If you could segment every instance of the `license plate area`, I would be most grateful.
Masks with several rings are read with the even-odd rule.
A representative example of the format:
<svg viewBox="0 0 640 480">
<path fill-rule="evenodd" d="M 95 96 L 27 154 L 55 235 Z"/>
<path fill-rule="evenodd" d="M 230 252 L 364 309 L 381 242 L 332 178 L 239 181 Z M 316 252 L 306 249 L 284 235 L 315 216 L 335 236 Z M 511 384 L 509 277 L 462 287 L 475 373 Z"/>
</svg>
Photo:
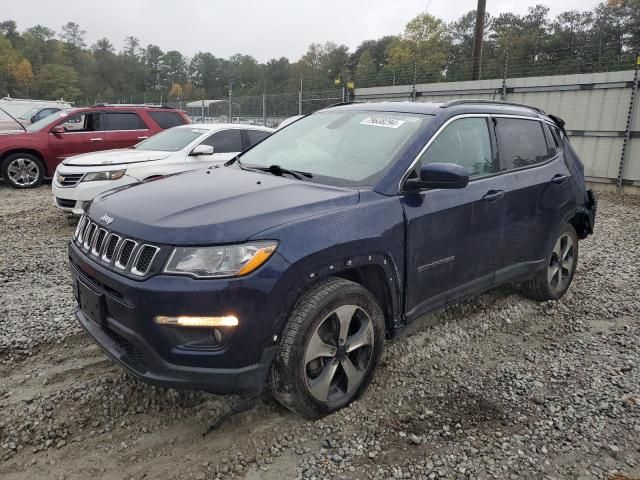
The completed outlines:
<svg viewBox="0 0 640 480">
<path fill-rule="evenodd" d="M 78 303 L 81 310 L 88 318 L 90 320 L 99 325 L 103 324 L 105 320 L 104 296 L 100 293 L 95 291 L 90 287 L 80 280 L 78 278 L 76 291 Z"/>
</svg>

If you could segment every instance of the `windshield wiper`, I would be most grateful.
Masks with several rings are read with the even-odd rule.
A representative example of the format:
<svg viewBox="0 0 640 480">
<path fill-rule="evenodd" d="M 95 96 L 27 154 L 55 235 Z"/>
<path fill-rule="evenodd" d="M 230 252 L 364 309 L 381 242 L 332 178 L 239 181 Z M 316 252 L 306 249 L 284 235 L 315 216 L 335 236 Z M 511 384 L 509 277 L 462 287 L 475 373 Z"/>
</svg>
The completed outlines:
<svg viewBox="0 0 640 480">
<path fill-rule="evenodd" d="M 237 162 L 238 166 L 242 167 L 242 164 L 240 160 L 240 155 L 237 155 L 223 164 L 226 168 L 227 167 L 232 165 Z"/>
<path fill-rule="evenodd" d="M 311 173 L 293 170 L 290 170 L 274 164 L 267 167 L 256 167 L 252 166 L 246 168 L 267 172 L 277 176 L 281 176 L 284 174 L 288 174 L 294 177 L 299 180 L 305 181 L 314 177 Z"/>
</svg>

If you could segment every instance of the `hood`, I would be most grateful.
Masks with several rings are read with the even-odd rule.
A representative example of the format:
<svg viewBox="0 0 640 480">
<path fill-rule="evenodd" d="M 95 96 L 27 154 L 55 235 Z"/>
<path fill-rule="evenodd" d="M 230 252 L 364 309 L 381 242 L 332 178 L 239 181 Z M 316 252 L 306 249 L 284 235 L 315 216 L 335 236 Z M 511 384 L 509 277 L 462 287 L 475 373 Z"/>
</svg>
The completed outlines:
<svg viewBox="0 0 640 480">
<path fill-rule="evenodd" d="M 15 127 L 17 129 L 2 129 L 2 127 L 0 124 L 0 136 L 5 135 L 3 136 L 10 135 L 21 135 L 26 133 L 28 133 L 23 130 L 20 130 Z"/>
<path fill-rule="evenodd" d="M 142 162 L 166 159 L 172 152 L 160 151 L 150 151 L 131 149 L 116 149 L 77 155 L 66 159 L 62 162 L 64 165 L 77 166 L 105 166 L 118 165 Z"/>
<path fill-rule="evenodd" d="M 326 186 L 269 174 L 248 171 L 233 167 L 214 167 L 176 175 L 158 181 L 137 184 L 105 193 L 93 202 L 89 211 L 91 217 L 97 222 L 105 213 L 114 220 L 107 226 L 117 232 L 154 243 L 176 245 L 201 245 L 243 242 L 259 232 L 289 222 L 357 204 L 359 197 L 358 190 Z"/>
</svg>

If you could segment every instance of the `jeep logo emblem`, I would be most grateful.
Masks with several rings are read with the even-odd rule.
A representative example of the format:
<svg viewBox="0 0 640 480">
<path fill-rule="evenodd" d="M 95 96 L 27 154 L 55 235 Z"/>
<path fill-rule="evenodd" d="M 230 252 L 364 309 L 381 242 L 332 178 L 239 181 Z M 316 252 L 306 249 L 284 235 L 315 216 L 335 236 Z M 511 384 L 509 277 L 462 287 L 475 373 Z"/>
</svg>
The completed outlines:
<svg viewBox="0 0 640 480">
<path fill-rule="evenodd" d="M 104 223 L 108 225 L 112 223 L 114 219 L 107 214 L 104 214 L 99 220 Z"/>
</svg>

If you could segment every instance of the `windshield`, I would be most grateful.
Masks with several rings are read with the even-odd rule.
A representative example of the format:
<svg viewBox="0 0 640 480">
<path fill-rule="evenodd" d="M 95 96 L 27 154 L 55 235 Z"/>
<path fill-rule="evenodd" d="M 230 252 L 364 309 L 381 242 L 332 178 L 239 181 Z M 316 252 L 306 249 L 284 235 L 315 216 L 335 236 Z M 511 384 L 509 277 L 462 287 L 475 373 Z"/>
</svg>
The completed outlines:
<svg viewBox="0 0 640 480">
<path fill-rule="evenodd" d="M 295 122 L 271 136 L 241 156 L 243 167 L 266 167 L 277 165 L 284 169 L 306 172 L 313 175 L 312 181 L 340 186 L 370 186 L 378 181 L 402 151 L 409 140 L 431 119 L 431 115 L 365 111 L 331 111 L 311 115 Z"/>
<path fill-rule="evenodd" d="M 178 127 L 169 129 L 155 135 L 133 147 L 137 150 L 152 151 L 158 151 L 175 152 L 184 148 L 201 136 L 209 132 L 209 130 L 200 128 L 191 128 Z"/>
<path fill-rule="evenodd" d="M 59 119 L 68 116 L 68 112 L 58 112 L 45 117 L 38 121 L 26 127 L 26 131 L 33 132 L 39 131 L 50 125 Z"/>
<path fill-rule="evenodd" d="M 29 119 L 39 111 L 39 107 L 33 107 L 33 108 L 29 110 L 17 118 L 25 120 Z"/>
</svg>

